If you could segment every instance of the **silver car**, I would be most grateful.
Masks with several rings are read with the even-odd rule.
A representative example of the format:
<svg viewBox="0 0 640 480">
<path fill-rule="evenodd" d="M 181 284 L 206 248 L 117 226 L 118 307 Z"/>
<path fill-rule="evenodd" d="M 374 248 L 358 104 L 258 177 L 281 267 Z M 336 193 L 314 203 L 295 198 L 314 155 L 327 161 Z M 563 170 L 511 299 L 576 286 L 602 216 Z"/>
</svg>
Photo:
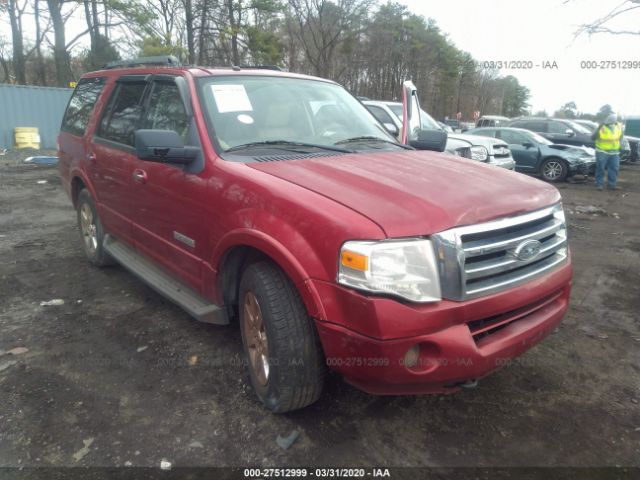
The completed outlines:
<svg viewBox="0 0 640 480">
<path fill-rule="evenodd" d="M 448 133 L 446 152 L 486 163 L 510 170 L 515 170 L 515 163 L 507 144 L 498 139 L 457 133 Z M 402 103 L 370 100 L 361 101 L 369 110 L 385 127 L 391 133 L 398 137 L 402 128 Z M 422 129 L 439 130 L 444 130 L 427 112 L 421 110 Z"/>
</svg>

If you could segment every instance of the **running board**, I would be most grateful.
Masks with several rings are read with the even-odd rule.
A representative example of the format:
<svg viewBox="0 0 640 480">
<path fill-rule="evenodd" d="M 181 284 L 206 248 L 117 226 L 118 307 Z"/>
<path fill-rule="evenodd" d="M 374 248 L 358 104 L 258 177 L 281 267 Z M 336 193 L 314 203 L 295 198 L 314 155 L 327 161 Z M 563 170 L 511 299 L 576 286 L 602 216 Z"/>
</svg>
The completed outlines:
<svg viewBox="0 0 640 480">
<path fill-rule="evenodd" d="M 156 291 L 169 300 L 181 307 L 199 321 L 207 323 L 222 325 L 229 324 L 227 310 L 212 303 L 190 288 L 172 277 L 148 259 L 134 249 L 107 234 L 104 238 L 103 245 L 104 250 L 119 263 Z"/>
</svg>

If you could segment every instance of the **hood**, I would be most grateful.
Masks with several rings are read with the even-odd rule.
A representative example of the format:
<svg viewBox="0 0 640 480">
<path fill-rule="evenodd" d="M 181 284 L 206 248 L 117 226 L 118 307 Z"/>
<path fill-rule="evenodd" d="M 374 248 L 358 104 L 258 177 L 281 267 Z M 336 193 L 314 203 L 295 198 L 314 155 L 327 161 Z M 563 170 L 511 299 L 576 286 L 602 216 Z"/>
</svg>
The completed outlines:
<svg viewBox="0 0 640 480">
<path fill-rule="evenodd" d="M 450 155 L 424 151 L 403 151 L 354 154 L 296 160 L 246 163 L 248 167 L 270 174 L 325 196 L 365 216 L 380 226 L 389 238 L 431 234 L 456 226 L 472 224 L 543 208 L 560 200 L 560 195 L 554 187 L 535 179 L 479 162 L 473 162 Z"/>
<path fill-rule="evenodd" d="M 562 152 L 564 157 L 569 158 L 578 158 L 586 160 L 593 159 L 595 162 L 595 150 L 590 147 L 572 145 L 560 144 L 552 144 L 544 146 L 551 149 L 555 151 L 558 150 Z"/>
</svg>

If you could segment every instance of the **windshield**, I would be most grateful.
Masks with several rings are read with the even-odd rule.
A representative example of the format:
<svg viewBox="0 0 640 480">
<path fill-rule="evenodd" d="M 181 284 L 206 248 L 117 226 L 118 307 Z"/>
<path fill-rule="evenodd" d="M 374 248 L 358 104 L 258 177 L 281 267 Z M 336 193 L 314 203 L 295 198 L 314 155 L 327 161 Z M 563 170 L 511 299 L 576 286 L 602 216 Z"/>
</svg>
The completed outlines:
<svg viewBox="0 0 640 480">
<path fill-rule="evenodd" d="M 444 130 L 428 113 L 421 109 L 421 121 L 423 130 Z M 402 121 L 403 119 L 403 109 L 402 104 L 388 104 L 389 107 L 394 114 Z"/>
<path fill-rule="evenodd" d="M 591 133 L 593 133 L 597 127 L 598 125 L 594 122 L 595 123 L 587 122 L 575 122 L 577 123 L 581 126 L 587 129 Z"/>
<path fill-rule="evenodd" d="M 282 77 L 237 75 L 239 76 L 209 77 L 201 80 L 201 101 L 219 146 L 225 151 L 235 147 L 234 153 L 242 155 L 244 144 L 248 149 L 260 143 L 265 148 L 282 148 L 283 142 L 302 144 L 306 147 L 332 147 L 346 140 L 365 137 L 361 142 L 367 144 L 367 138 L 379 148 L 395 148 L 395 141 L 361 103 L 339 85 L 315 80 Z M 361 144 L 348 145 L 350 150 L 357 150 Z"/>
<path fill-rule="evenodd" d="M 575 131 L 579 133 L 586 134 L 591 134 L 592 132 L 590 131 L 585 127 L 577 123 L 572 121 L 568 121 L 568 122 Z"/>
</svg>

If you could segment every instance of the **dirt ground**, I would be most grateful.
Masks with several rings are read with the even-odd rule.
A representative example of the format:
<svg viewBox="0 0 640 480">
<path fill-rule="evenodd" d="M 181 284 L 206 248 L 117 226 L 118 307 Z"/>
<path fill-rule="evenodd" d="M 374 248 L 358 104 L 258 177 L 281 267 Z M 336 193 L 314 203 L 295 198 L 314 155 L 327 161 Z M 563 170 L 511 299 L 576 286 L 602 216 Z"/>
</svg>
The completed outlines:
<svg viewBox="0 0 640 480">
<path fill-rule="evenodd" d="M 95 269 L 85 261 L 72 207 L 60 184 L 56 168 L 24 164 L 14 153 L 0 158 L 0 352 L 0 439 L 0 466 L 159 466 L 163 458 L 177 466 L 292 466 L 297 465 L 372 466 L 640 466 L 640 165 L 622 166 L 619 192 L 597 192 L 591 182 L 564 184 L 560 187 L 568 217 L 575 274 L 570 312 L 555 333 L 515 362 L 480 382 L 478 388 L 448 396 L 376 397 L 362 393 L 331 376 L 319 402 L 301 411 L 283 415 L 268 414 L 255 399 L 243 369 L 239 329 L 198 323 L 119 267 Z M 300 436 L 287 451 L 277 445 L 276 438 L 295 430 Z M 585 206 L 597 207 L 602 213 L 578 213 Z M 64 305 L 40 306 L 51 299 L 64 299 Z M 26 347 L 26 353 L 6 353 L 16 347 Z"/>
</svg>

